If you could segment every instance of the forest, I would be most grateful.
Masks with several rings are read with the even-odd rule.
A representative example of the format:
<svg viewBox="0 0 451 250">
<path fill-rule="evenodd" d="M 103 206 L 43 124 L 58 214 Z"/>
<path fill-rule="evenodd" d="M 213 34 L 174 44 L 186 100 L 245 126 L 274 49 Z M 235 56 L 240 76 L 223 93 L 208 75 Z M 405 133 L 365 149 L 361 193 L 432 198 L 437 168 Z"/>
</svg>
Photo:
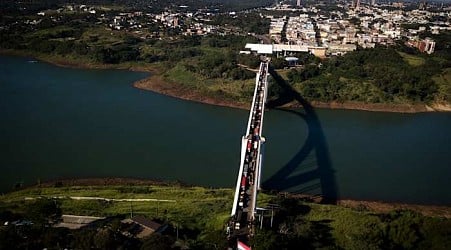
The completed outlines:
<svg viewBox="0 0 451 250">
<path fill-rule="evenodd" d="M 450 67 L 451 58 L 449 52 L 438 51 L 436 55 L 424 55 L 405 47 L 384 47 L 380 46 L 373 49 L 362 49 L 348 53 L 341 57 L 332 57 L 317 65 L 307 64 L 301 69 L 292 69 L 287 74 L 288 81 L 307 99 L 326 102 L 335 101 L 341 102 L 348 101 L 353 101 L 369 103 L 428 103 L 434 101 L 440 96 L 441 101 L 449 102 L 451 96 L 448 89 L 433 80 L 434 76 L 446 73 L 445 70 Z"/>
</svg>

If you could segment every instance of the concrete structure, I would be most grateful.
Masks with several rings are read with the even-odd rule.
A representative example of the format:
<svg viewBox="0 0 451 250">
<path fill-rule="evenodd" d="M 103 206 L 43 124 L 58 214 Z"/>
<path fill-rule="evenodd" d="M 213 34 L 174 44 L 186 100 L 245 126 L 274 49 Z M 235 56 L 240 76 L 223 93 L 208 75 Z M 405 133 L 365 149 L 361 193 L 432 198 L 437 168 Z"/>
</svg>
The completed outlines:
<svg viewBox="0 0 451 250">
<path fill-rule="evenodd" d="M 301 45 L 296 45 L 278 44 L 274 44 L 273 47 L 273 52 L 286 55 L 287 53 L 292 52 L 308 52 L 309 50 L 309 46 Z"/>
<path fill-rule="evenodd" d="M 143 216 L 136 216 L 129 219 L 125 219 L 120 222 L 135 225 L 136 228 L 133 228 L 133 231 L 138 232 L 136 235 L 137 238 L 144 238 L 154 233 L 154 232 L 158 232 L 160 233 L 164 231 L 168 228 L 168 225 L 166 224 L 163 225 L 155 221 L 149 219 Z"/>
<path fill-rule="evenodd" d="M 357 49 L 357 46 L 354 44 L 330 44 L 328 47 L 328 48 L 327 52 L 332 55 L 342 55 L 348 52 L 349 52 L 353 51 Z"/>
<path fill-rule="evenodd" d="M 324 47 L 311 47 L 313 48 L 309 48 L 309 51 L 315 56 L 320 58 L 324 58 L 326 57 L 326 53 L 327 49 Z"/>
<path fill-rule="evenodd" d="M 72 215 L 62 215 L 61 217 L 62 221 L 54 226 L 55 227 L 62 227 L 72 229 L 79 229 L 92 223 L 99 220 L 105 219 L 105 217 L 84 216 Z"/>
<path fill-rule="evenodd" d="M 258 54 L 265 54 L 269 55 L 273 53 L 273 45 L 271 44 L 255 44 L 247 43 L 245 46 L 245 48 L 250 50 L 251 51 L 255 52 Z"/>
<path fill-rule="evenodd" d="M 425 53 L 432 54 L 434 52 L 435 48 L 435 43 L 436 45 L 435 41 L 428 37 L 423 40 L 425 44 L 425 47 L 423 51 L 421 52 L 427 52 Z"/>
<path fill-rule="evenodd" d="M 278 43 L 282 41 L 282 32 L 286 24 L 286 16 L 279 18 L 272 18 L 271 20 L 269 34 L 271 39 Z"/>
<path fill-rule="evenodd" d="M 300 45 L 278 44 L 255 44 L 247 43 L 245 48 L 250 50 L 258 54 L 270 55 L 275 53 L 280 56 L 285 56 L 291 53 L 305 52 L 309 52 L 319 57 L 323 57 L 326 49 L 325 47 L 315 46 Z"/>
<path fill-rule="evenodd" d="M 298 64 L 299 58 L 295 57 L 286 57 L 285 60 L 287 62 L 288 66 L 296 66 Z"/>
<path fill-rule="evenodd" d="M 417 48 L 420 51 L 424 53 L 431 54 L 434 52 L 435 48 L 435 41 L 428 37 L 422 40 L 416 39 L 412 39 L 406 42 L 407 47 L 408 46 Z"/>
<path fill-rule="evenodd" d="M 304 45 L 313 46 L 317 46 L 316 36 L 316 32 L 315 27 L 311 18 L 309 18 L 307 14 L 302 14 L 297 17 L 290 17 L 286 25 L 285 36 L 286 39 L 289 44 Z"/>
<path fill-rule="evenodd" d="M 260 188 L 261 173 L 265 138 L 261 136 L 262 131 L 265 105 L 267 96 L 267 92 L 268 86 L 267 77 L 269 66 L 269 61 L 263 61 L 260 65 L 259 72 L 257 73 L 253 99 L 245 135 L 241 141 L 241 150 L 240 165 L 237 178 L 235 194 L 231 214 L 231 218 L 227 227 L 227 231 L 229 238 L 232 242 L 236 240 L 242 240 L 247 241 L 249 237 L 254 234 L 254 225 L 257 202 L 257 192 Z"/>
</svg>

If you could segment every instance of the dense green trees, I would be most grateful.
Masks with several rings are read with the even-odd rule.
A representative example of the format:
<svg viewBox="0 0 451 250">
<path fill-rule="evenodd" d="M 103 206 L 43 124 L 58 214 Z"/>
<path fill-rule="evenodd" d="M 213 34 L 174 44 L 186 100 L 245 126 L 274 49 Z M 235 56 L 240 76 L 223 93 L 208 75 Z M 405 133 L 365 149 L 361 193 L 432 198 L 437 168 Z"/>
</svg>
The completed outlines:
<svg viewBox="0 0 451 250">
<path fill-rule="evenodd" d="M 254 55 L 241 54 L 236 57 L 237 63 L 248 66 L 248 67 L 253 68 L 255 69 L 259 67 L 260 63 L 260 61 L 258 57 Z"/>
<path fill-rule="evenodd" d="M 432 249 L 443 249 L 451 241 L 448 236 L 451 228 L 448 220 L 437 218 L 425 217 L 415 212 L 408 210 L 396 210 L 386 214 L 352 210 L 342 210 L 336 207 L 324 207 L 319 211 L 313 209 L 298 200 L 290 198 L 278 198 L 278 201 L 272 200 L 282 206 L 276 213 L 272 229 L 268 225 L 261 230 L 257 231 L 256 235 L 252 240 L 253 249 L 299 249 L 299 245 L 304 249 Z M 444 242 L 438 242 L 439 238 Z"/>
<path fill-rule="evenodd" d="M 255 74 L 237 65 L 240 64 L 253 68 L 259 67 L 259 60 L 256 56 L 250 55 L 239 55 L 238 52 L 245 43 L 254 41 L 253 38 L 232 35 L 224 36 L 209 35 L 204 37 L 193 36 L 186 41 L 182 40 L 171 43 L 162 43 L 158 42 L 153 45 L 156 49 L 162 51 L 160 55 L 160 59 L 165 59 L 171 67 L 181 63 L 187 70 L 200 75 L 206 78 L 227 78 L 236 80 L 254 78 Z"/>
<path fill-rule="evenodd" d="M 188 70 L 199 74 L 207 78 L 229 78 L 237 80 L 240 79 L 246 79 L 251 78 L 255 76 L 254 74 L 241 68 L 236 65 L 236 55 L 229 53 L 210 53 L 196 59 L 194 64 L 186 64 L 185 66 Z"/>
<path fill-rule="evenodd" d="M 164 236 L 158 233 L 155 233 L 145 239 L 141 247 L 141 250 L 168 250 L 172 249 L 172 245 L 175 243 L 175 239 L 172 238 L 168 236 Z"/>
<path fill-rule="evenodd" d="M 97 48 L 94 52 L 94 58 L 97 62 L 109 64 L 117 64 L 123 62 L 132 61 L 137 59 L 139 55 L 139 54 L 138 50 L 131 48 Z"/>
<path fill-rule="evenodd" d="M 289 81 L 307 98 L 311 100 L 327 101 L 346 101 L 377 102 L 395 102 L 399 103 L 412 102 L 428 102 L 434 100 L 437 90 L 437 86 L 431 77 L 441 72 L 442 66 L 436 64 L 433 58 L 421 55 L 417 55 L 425 58 L 425 64 L 418 66 L 412 66 L 393 48 L 378 47 L 374 49 L 367 49 L 351 52 L 342 57 L 334 57 L 324 62 L 321 68 L 314 65 L 306 65 L 302 70 L 293 70 L 289 72 L 288 77 Z"/>
<path fill-rule="evenodd" d="M 57 221 L 61 216 L 62 211 L 61 210 L 59 202 L 56 200 L 48 199 L 39 199 L 34 202 L 31 206 L 27 207 L 26 218 L 27 218 L 35 223 L 39 224 L 44 225 Z"/>
</svg>

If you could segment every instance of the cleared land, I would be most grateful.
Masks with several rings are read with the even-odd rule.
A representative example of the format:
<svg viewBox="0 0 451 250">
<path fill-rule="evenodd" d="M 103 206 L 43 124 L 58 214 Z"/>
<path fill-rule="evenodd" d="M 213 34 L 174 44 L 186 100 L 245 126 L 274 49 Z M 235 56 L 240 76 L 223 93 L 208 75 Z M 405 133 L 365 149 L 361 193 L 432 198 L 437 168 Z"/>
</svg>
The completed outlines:
<svg viewBox="0 0 451 250">
<path fill-rule="evenodd" d="M 425 64 L 425 59 L 417 56 L 407 54 L 407 53 L 402 52 L 398 52 L 406 62 L 410 65 L 415 67 L 420 66 Z"/>
</svg>

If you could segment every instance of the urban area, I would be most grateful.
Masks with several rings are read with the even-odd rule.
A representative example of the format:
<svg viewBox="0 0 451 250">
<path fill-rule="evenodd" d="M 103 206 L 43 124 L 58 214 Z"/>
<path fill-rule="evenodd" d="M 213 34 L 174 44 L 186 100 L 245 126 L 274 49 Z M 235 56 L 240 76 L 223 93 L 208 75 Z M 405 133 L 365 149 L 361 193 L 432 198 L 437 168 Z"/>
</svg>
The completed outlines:
<svg viewBox="0 0 451 250">
<path fill-rule="evenodd" d="M 376 44 L 389 45 L 401 40 L 407 45 L 416 48 L 422 52 L 430 54 L 434 52 L 436 42 L 429 37 L 422 38 L 418 35 L 427 31 L 433 34 L 451 30 L 449 15 L 451 8 L 448 3 L 429 3 L 425 1 L 417 3 L 391 2 L 379 3 L 375 0 L 367 1 L 339 1 L 332 6 L 321 2 L 314 4 L 310 2 L 307 7 L 301 0 L 295 1 L 281 1 L 270 7 L 239 11 L 221 12 L 217 9 L 206 8 L 194 10 L 185 5 L 167 8 L 160 13 L 154 13 L 150 10 L 128 11 L 119 11 L 106 7 L 68 4 L 56 9 L 50 9 L 37 12 L 35 16 L 21 20 L 24 24 L 32 26 L 41 23 L 48 16 L 53 23 L 64 23 L 67 19 L 66 15 L 72 15 L 76 13 L 87 13 L 86 20 L 113 30 L 125 30 L 132 33 L 142 39 L 159 38 L 166 35 L 162 33 L 162 28 L 172 29 L 169 35 L 182 35 L 186 36 L 215 34 L 220 35 L 257 35 L 251 31 L 247 32 L 237 26 L 212 24 L 215 16 L 222 16 L 226 15 L 233 19 L 238 17 L 244 13 L 257 13 L 262 18 L 270 20 L 270 26 L 266 33 L 268 37 L 259 37 L 263 43 L 276 44 L 275 52 L 303 52 L 307 50 L 319 57 L 342 55 L 347 52 L 356 50 L 358 45 L 364 48 L 374 48 Z M 0 30 L 7 30 L 20 23 L 14 22 L 0 26 Z"/>
</svg>

